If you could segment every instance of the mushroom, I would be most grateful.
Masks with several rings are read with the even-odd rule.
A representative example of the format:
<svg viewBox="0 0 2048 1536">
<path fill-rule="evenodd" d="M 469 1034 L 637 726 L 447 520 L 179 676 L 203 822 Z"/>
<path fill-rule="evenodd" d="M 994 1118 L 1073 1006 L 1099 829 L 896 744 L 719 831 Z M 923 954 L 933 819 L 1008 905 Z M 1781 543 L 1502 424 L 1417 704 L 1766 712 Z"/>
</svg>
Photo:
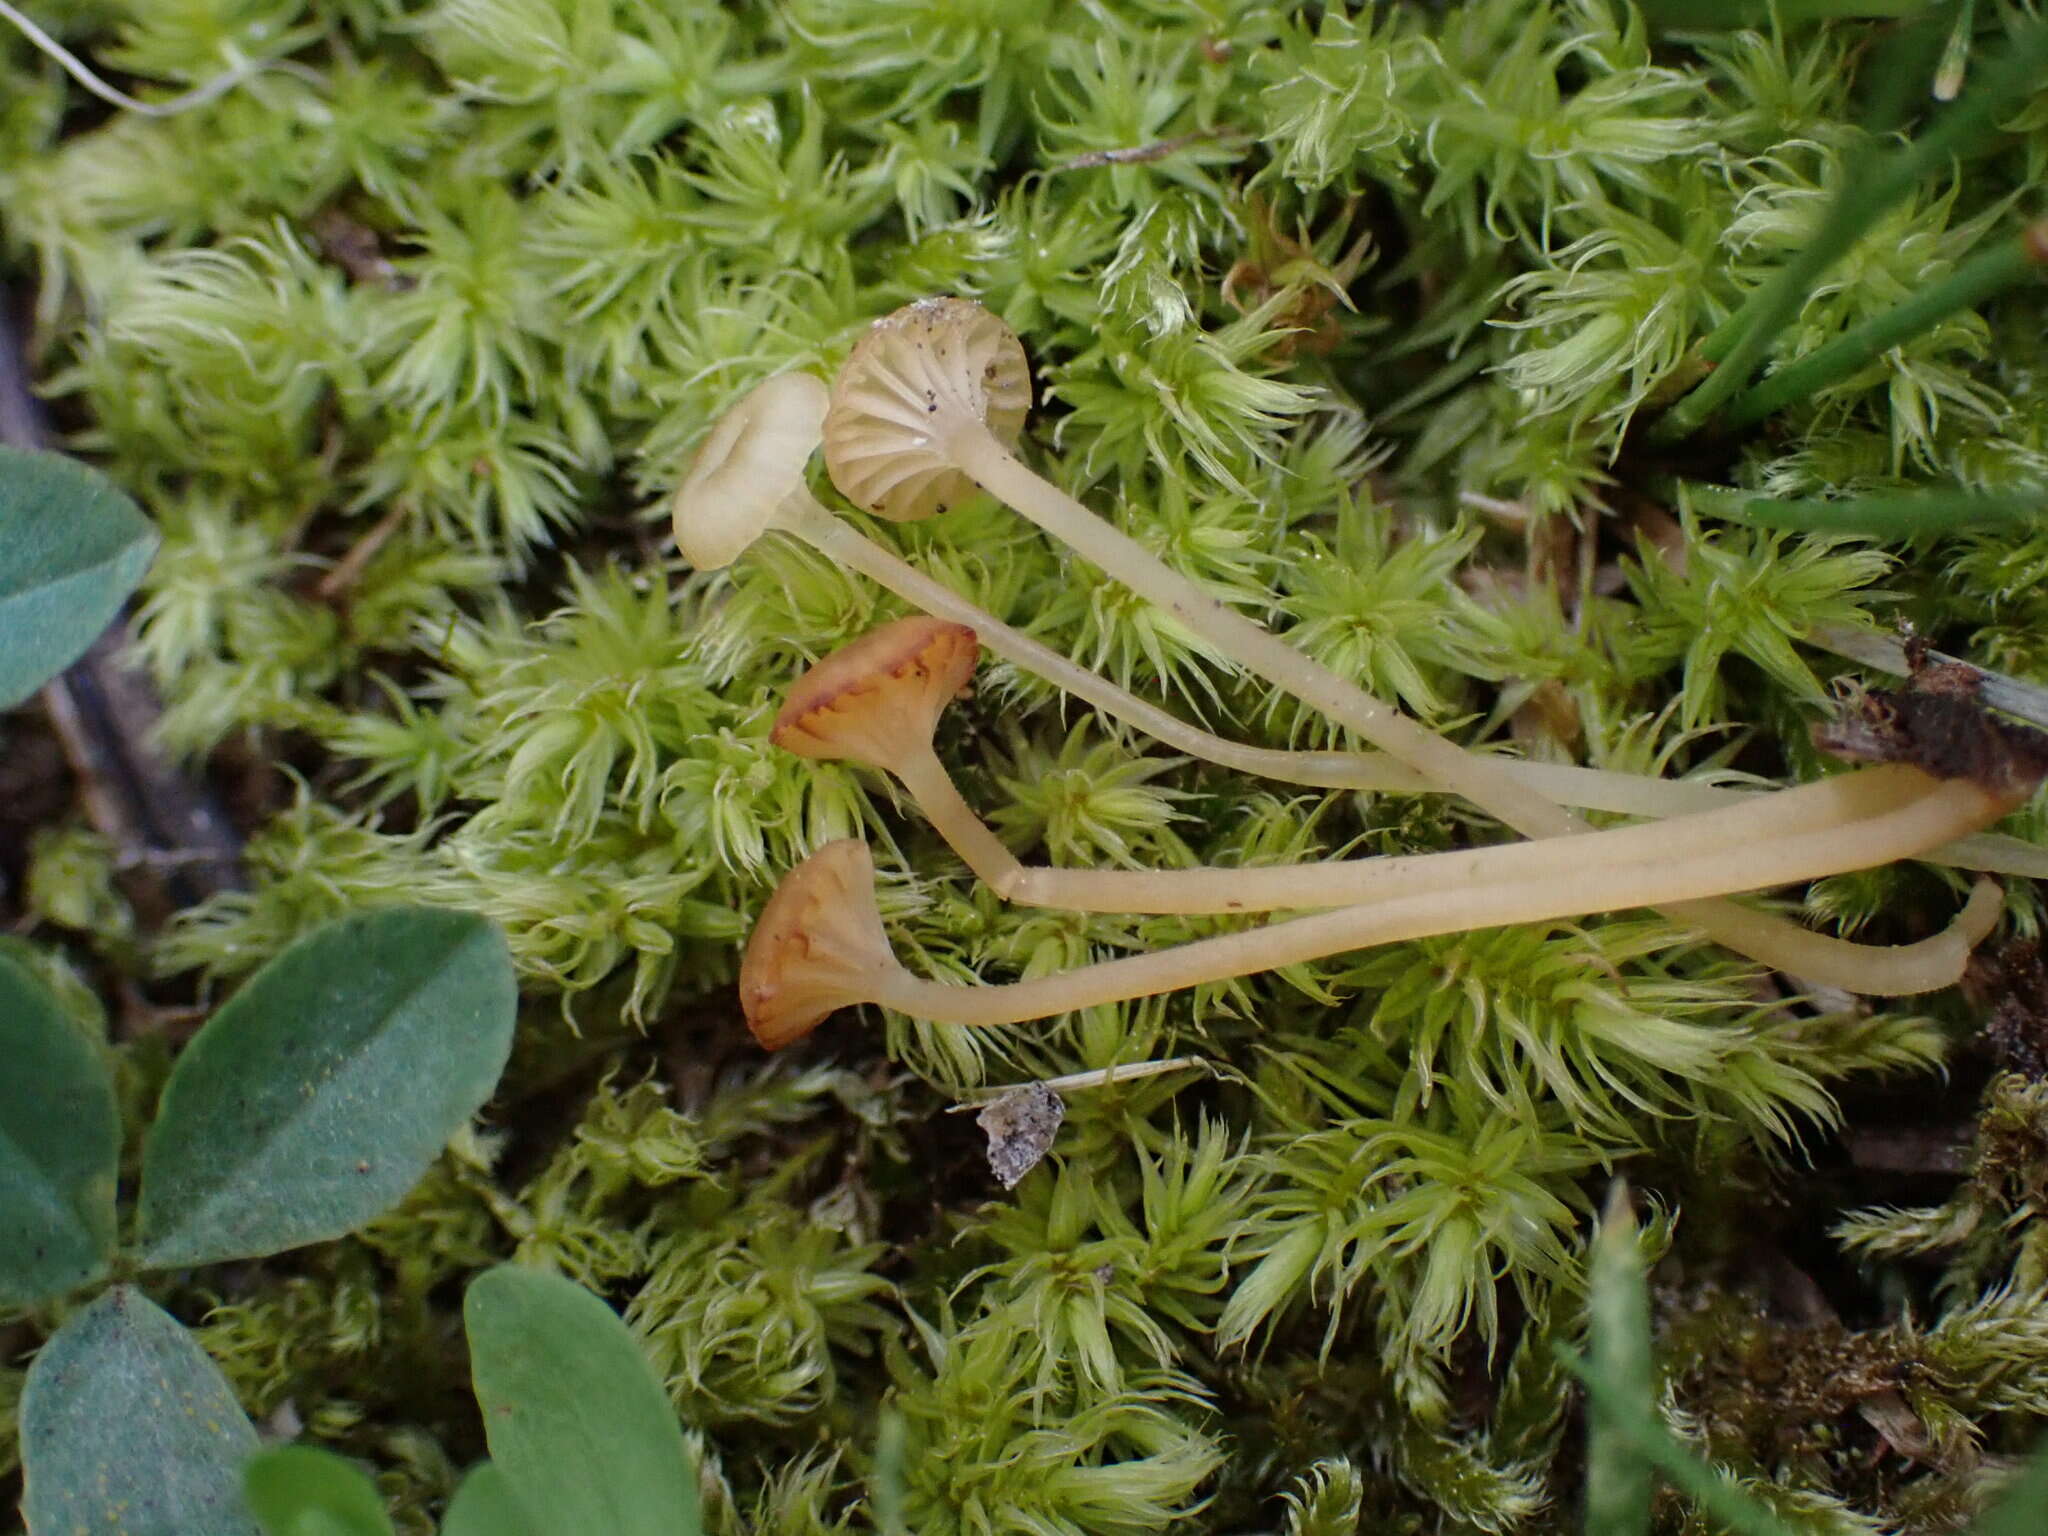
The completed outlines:
<svg viewBox="0 0 2048 1536">
<path fill-rule="evenodd" d="M 820 442 L 829 395 L 815 376 L 792 372 L 768 378 L 720 419 L 675 493 L 672 506 L 676 542 L 690 564 L 709 571 L 730 563 L 766 531 L 785 531 L 844 569 L 855 570 L 923 611 L 973 630 L 988 649 L 1177 751 L 1267 779 L 1319 788 L 1427 792 L 1440 788 L 1433 780 L 1385 754 L 1278 750 L 1234 742 L 1193 726 L 1016 630 L 866 537 L 819 504 L 804 481 L 805 464 Z M 1564 803 L 1616 813 L 1660 817 L 1742 801 L 1748 791 L 1501 757 L 1488 760 L 1503 774 Z M 1943 855 L 1971 867 L 2048 878 L 2048 856 L 2013 840 L 1979 838 Z"/>
<path fill-rule="evenodd" d="M 942 512 L 979 489 L 954 447 L 955 434 L 967 423 L 1006 457 L 1017 439 L 1031 403 L 1029 364 L 1014 333 L 990 311 L 968 299 L 932 298 L 910 304 L 875 322 L 847 360 L 831 393 L 824 438 L 827 467 L 835 485 L 857 505 L 896 521 L 918 520 Z"/>
<path fill-rule="evenodd" d="M 927 613 L 972 628 L 995 653 L 1174 748 L 1236 770 L 1312 787 L 1425 791 L 1435 788 L 1426 778 L 1382 755 L 1274 750 L 1233 742 L 1194 727 L 1012 628 L 842 522 L 812 497 L 804 478 L 805 463 L 820 444 L 828 391 L 808 373 L 786 373 L 769 378 L 730 409 L 714 428 L 671 499 L 672 523 L 678 547 L 693 567 L 710 571 L 731 563 L 766 531 L 788 532 L 843 568 L 857 571 Z M 1642 800 L 1627 793 L 1633 777 L 1557 765 L 1511 763 L 1511 770 L 1550 778 L 1559 794 L 1591 794 L 1593 808 L 1645 814 Z M 1704 786 L 1689 786 L 1706 795 L 1729 794 Z"/>
<path fill-rule="evenodd" d="M 1443 788 L 1459 794 L 1525 835 L 1539 838 L 1586 832 L 1586 823 L 1515 775 L 1504 759 L 1471 752 L 1434 733 L 1207 594 L 1014 457 L 1003 437 L 1010 428 L 1008 381 L 1029 377 L 1021 346 L 1002 321 L 968 299 L 941 298 L 915 302 L 878 321 L 851 353 L 833 387 L 824 425 L 824 448 L 835 482 L 850 499 L 886 517 L 925 516 L 943 499 L 931 491 L 949 470 L 960 472 L 1118 581 L 1163 608 L 1253 674 L 1305 702 Z M 1692 902 L 1668 914 L 1743 953 L 1785 970 L 1801 955 L 1813 980 L 1811 935 L 1793 926 L 1724 902 Z M 1853 987 L 1856 977 L 1831 967 L 1825 979 Z M 984 417 L 1001 400 L 1003 415 Z"/>
<path fill-rule="evenodd" d="M 866 844 L 856 839 L 840 839 L 825 844 L 784 876 L 760 914 L 743 953 L 739 984 L 742 1007 L 750 1029 L 764 1049 L 778 1050 L 806 1034 L 833 1011 L 858 1002 L 878 1000 L 903 971 L 888 942 L 874 898 L 874 869 Z"/>
<path fill-rule="evenodd" d="M 1012 428 L 1012 381 L 1028 381 L 1028 366 L 1016 336 L 988 310 L 968 299 L 940 298 L 915 302 L 876 322 L 852 351 L 834 383 L 824 423 L 824 451 L 835 485 L 855 504 L 889 518 L 929 516 L 946 499 L 933 488 L 960 484 L 948 476 L 964 475 L 1137 594 L 1160 606 L 1254 675 L 1303 700 L 1443 788 L 1455 791 L 1527 836 L 1554 836 L 1583 829 L 1580 822 L 1556 803 L 1518 781 L 1498 760 L 1468 752 L 1337 675 L 1208 594 L 1016 459 L 1003 438 Z"/>
<path fill-rule="evenodd" d="M 1137 870 L 1069 869 L 1025 866 L 1006 848 L 961 795 L 932 747 L 939 716 L 971 679 L 979 650 L 974 630 L 925 615 L 885 623 L 822 659 L 799 678 L 773 725 L 770 740 L 801 757 L 855 761 L 891 773 L 963 861 L 1003 899 L 1036 906 L 1123 913 L 1222 913 L 1339 907 L 1477 887 L 1593 864 L 1617 876 L 1625 868 L 1668 869 L 1719 851 L 1769 850 L 1746 865 L 1753 878 L 1723 889 L 1751 889 L 1842 872 L 1917 854 L 1938 841 L 1967 832 L 2010 799 L 2010 785 L 1941 795 L 1937 779 L 1897 761 L 1660 822 L 1589 834 L 1565 846 L 1552 839 L 1480 850 L 1256 867 Z M 1903 842 L 1887 816 L 1925 800 L 1939 803 L 1927 822 L 1913 822 Z M 1658 902 L 1704 894 L 1674 884 Z"/>
<path fill-rule="evenodd" d="M 926 616 L 911 616 L 883 624 L 813 665 L 795 684 L 771 728 L 770 740 L 805 758 L 854 761 L 889 772 L 901 782 L 927 818 L 976 874 L 1008 900 L 1022 867 L 962 797 L 932 748 L 937 721 L 946 704 L 969 684 L 980 650 L 973 628 Z"/>
<path fill-rule="evenodd" d="M 672 524 L 679 548 L 692 565 L 705 570 L 720 568 L 737 558 L 771 525 L 786 505 L 798 510 L 817 505 L 804 481 L 805 466 L 816 447 L 829 397 L 825 386 L 813 375 L 790 371 L 767 379 L 736 403 L 716 422 L 672 499 Z"/>
<path fill-rule="evenodd" d="M 1576 859 L 1561 869 L 1334 910 L 1020 982 L 975 987 L 917 978 L 897 961 L 883 931 L 873 893 L 873 866 L 864 843 L 847 839 L 827 844 L 785 876 L 765 908 L 743 955 L 739 991 L 749 1027 L 764 1048 L 775 1050 L 794 1042 L 839 1007 L 869 1001 L 924 1020 L 980 1027 L 1000 1026 L 1251 974 L 1384 943 L 1505 924 L 1548 921 L 1661 900 L 1674 887 L 1699 895 L 1741 889 L 1806 863 L 1840 836 L 1832 830 L 1753 849 L 1723 849 L 1681 860 L 1619 870 Z M 1880 995 L 1909 995 L 1950 985 L 1959 977 L 1970 950 L 1994 926 L 2003 902 L 1994 883 L 1980 880 L 1963 910 L 1946 930 L 1916 944 L 1870 951 L 1859 990 Z M 1985 797 L 1976 785 L 1956 779 L 1865 825 L 1872 847 L 1906 848 L 1951 826 L 1959 809 L 1981 814 Z M 1523 850 L 1515 845 L 1472 855 L 1476 861 Z"/>
</svg>

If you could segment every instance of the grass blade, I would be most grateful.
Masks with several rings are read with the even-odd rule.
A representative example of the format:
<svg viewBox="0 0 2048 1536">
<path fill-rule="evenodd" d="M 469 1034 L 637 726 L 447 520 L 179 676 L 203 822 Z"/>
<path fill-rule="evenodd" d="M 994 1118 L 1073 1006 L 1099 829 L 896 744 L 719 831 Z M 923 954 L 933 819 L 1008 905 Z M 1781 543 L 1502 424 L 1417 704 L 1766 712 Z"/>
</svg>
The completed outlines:
<svg viewBox="0 0 2048 1536">
<path fill-rule="evenodd" d="M 1686 490 L 1695 509 L 1708 515 L 1765 528 L 1898 539 L 1947 534 L 1974 528 L 2048 522 L 2048 493 L 1979 493 L 1950 488 L 1836 499 L 1778 500 L 1723 488 L 1688 484 Z"/>
<path fill-rule="evenodd" d="M 1769 344 L 1800 309 L 1818 281 L 1882 215 L 1936 169 L 1984 140 L 2033 93 L 2048 70 L 2048 24 L 2036 24 L 2017 34 L 2003 57 L 1981 72 L 1977 83 L 1916 140 L 1893 152 L 1850 165 L 1842 187 L 1807 246 L 1754 293 L 1737 314 L 1716 331 L 1737 335 L 1717 369 L 1652 428 L 1653 441 L 1670 442 L 1689 436 L 1746 383 Z"/>
<path fill-rule="evenodd" d="M 1590 1264 L 1590 1372 L 1608 1385 L 1623 1414 L 1646 1419 L 1654 1414 L 1649 1305 L 1636 1228 L 1625 1185 L 1616 1182 L 1594 1241 Z M 1606 1536 L 1645 1536 L 1651 1527 L 1652 1469 L 1619 1432 L 1614 1409 L 1595 1405 L 1590 1413 L 1585 1526 Z"/>
</svg>

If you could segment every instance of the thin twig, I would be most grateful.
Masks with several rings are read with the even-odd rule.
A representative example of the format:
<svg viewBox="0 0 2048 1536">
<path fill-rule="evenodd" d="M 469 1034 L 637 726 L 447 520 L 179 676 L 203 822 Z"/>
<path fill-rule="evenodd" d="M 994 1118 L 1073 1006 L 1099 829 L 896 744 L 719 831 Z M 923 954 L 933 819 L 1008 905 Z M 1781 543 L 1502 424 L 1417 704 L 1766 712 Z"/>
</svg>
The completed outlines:
<svg viewBox="0 0 2048 1536">
<path fill-rule="evenodd" d="M 86 64 L 7 0 L 0 0 L 0 17 L 15 27 L 32 45 L 52 59 L 90 94 L 115 107 L 146 117 L 168 117 L 211 102 L 258 73 L 268 70 L 285 71 L 324 86 L 324 76 L 290 61 L 270 59 L 247 60 L 207 82 L 165 102 L 151 103 L 135 98 L 106 82 Z"/>
<path fill-rule="evenodd" d="M 1966 667 L 1976 675 L 1979 699 L 1988 706 L 2048 729 L 2048 689 L 1931 649 L 1924 652 L 1925 663 Z M 1915 670 L 1904 640 L 1836 624 L 1815 625 L 1806 635 L 1807 643 L 1870 667 L 1899 676 L 1909 676 Z"/>
<path fill-rule="evenodd" d="M 405 521 L 407 506 L 401 501 L 397 503 L 360 539 L 356 542 L 316 585 L 313 595 L 322 602 L 334 605 L 354 586 L 369 563 Z"/>
<path fill-rule="evenodd" d="M 1090 151 L 1050 168 L 1052 174 L 1081 169 L 1155 162 L 1195 143 L 1226 138 L 1244 137 L 1240 129 L 1213 127 L 1195 131 L 1172 138 L 1137 146 Z"/>
<path fill-rule="evenodd" d="M 1055 1092 L 1103 1087 L 1113 1082 L 1132 1081 L 1181 1069 L 1207 1069 L 1210 1065 L 1206 1058 L 1189 1056 L 1157 1061 L 1130 1063 L 1042 1080 L 1035 1085 Z M 963 1101 L 949 1106 L 947 1113 L 961 1113 L 982 1108 L 990 1101 L 1026 1085 L 994 1085 L 965 1090 Z"/>
</svg>

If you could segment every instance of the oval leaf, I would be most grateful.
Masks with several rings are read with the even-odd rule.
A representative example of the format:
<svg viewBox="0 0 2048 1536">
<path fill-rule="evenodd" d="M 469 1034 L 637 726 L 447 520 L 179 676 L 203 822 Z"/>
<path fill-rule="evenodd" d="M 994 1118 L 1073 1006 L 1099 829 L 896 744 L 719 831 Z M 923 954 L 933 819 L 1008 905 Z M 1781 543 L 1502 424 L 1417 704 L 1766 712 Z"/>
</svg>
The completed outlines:
<svg viewBox="0 0 2048 1536">
<path fill-rule="evenodd" d="M 2019 1473 L 2001 1486 L 1992 1501 L 1992 1506 L 1970 1529 L 1973 1536 L 2038 1536 L 2048 1515 L 2048 1442 L 2042 1442 Z"/>
<path fill-rule="evenodd" d="M 21 1508 L 29 1530 L 70 1536 L 262 1536 L 242 1509 L 241 1466 L 258 1445 L 257 1436 L 216 1366 L 177 1322 L 132 1288 L 116 1287 L 69 1320 L 39 1352 L 28 1374 L 20 1407 L 20 1437 L 26 1489 Z"/>
<path fill-rule="evenodd" d="M 101 474 L 65 456 L 0 448 L 0 708 L 13 707 L 71 664 L 112 621 L 149 566 L 159 537 L 131 500 Z"/>
<path fill-rule="evenodd" d="M 506 943 L 493 925 L 472 913 L 401 907 L 356 915 L 323 926 L 265 967 L 199 1032 L 176 1063 L 145 1146 L 138 1222 L 145 1264 L 175 1267 L 261 1255 L 346 1234 L 394 1204 L 414 1185 L 446 1142 L 487 1099 L 509 1055 L 516 1005 L 515 979 Z"/>
<path fill-rule="evenodd" d="M 439 1536 L 540 1536 L 537 1529 L 529 1520 L 500 1469 L 488 1461 L 473 1468 L 460 1484 L 443 1517 Z"/>
<path fill-rule="evenodd" d="M 246 1464 L 243 1481 L 245 1497 L 267 1536 L 393 1536 L 393 1528 L 376 1485 L 350 1461 L 317 1447 L 292 1445 L 262 1451 Z"/>
<path fill-rule="evenodd" d="M 120 1127 L 113 1083 L 103 1056 L 67 1018 L 57 998 L 39 979 L 0 953 L 0 1088 L 0 1305 L 21 1304 L 53 1296 L 100 1277 L 113 1248 Z"/>
<path fill-rule="evenodd" d="M 491 1455 L 536 1529 L 548 1532 L 604 1532 L 611 1536 L 670 1536 L 698 1530 L 695 1476 L 670 1399 L 626 1326 L 604 1301 L 564 1277 L 501 1265 L 473 1281 L 463 1303 L 474 1381 Z"/>
</svg>

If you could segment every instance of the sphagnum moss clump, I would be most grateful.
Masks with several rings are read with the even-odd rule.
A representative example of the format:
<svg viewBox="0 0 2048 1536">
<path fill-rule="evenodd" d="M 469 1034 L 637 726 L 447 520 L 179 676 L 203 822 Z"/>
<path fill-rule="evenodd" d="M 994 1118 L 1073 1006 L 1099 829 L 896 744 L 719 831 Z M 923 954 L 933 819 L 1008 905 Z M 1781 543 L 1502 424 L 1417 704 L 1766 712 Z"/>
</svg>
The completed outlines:
<svg viewBox="0 0 2048 1536">
<path fill-rule="evenodd" d="M 1762 502 L 1853 530 L 1867 497 L 1939 496 L 1942 518 L 2048 497 L 2048 327 L 2024 243 L 2048 161 L 2037 26 L 2023 6 L 1938 7 L 1927 24 L 1566 0 L 1325 7 L 792 0 L 771 8 L 592 0 L 421 0 L 405 5 L 29 5 L 62 42 L 150 98 L 229 73 L 219 95 L 160 119 L 98 103 L 9 31 L 0 49 L 0 206 L 9 271 L 33 301 L 32 357 L 66 431 L 153 510 L 166 538 L 134 623 L 176 753 L 240 786 L 250 883 L 119 942 L 68 926 L 123 907 L 71 822 L 9 860 L 0 918 L 169 1002 L 242 975 L 338 910 L 406 899 L 483 910 L 505 926 L 531 1002 L 504 1099 L 397 1213 L 304 1262 L 170 1287 L 245 1399 L 376 1465 L 403 1530 L 425 1531 L 477 1441 L 446 1299 L 469 1273 L 512 1253 L 606 1289 L 644 1338 L 701 1450 L 710 1530 L 996 1532 L 1564 1530 L 1578 1504 L 1570 1398 L 1551 1346 L 1578 1334 L 1589 1214 L 1617 1168 L 1657 1200 L 1673 1423 L 1807 1532 L 1948 1520 L 2048 1417 L 2038 1330 L 2041 1017 L 2029 952 L 2048 855 L 2039 800 L 1945 859 L 2003 872 L 2006 917 L 1955 998 L 1851 1004 L 1828 965 L 1932 942 L 1968 892 L 1941 864 L 1836 876 L 1729 919 L 1808 946 L 1752 960 L 1642 910 L 1415 938 L 1121 1002 L 1081 996 L 1049 1023 L 971 1031 L 898 1013 L 765 1061 L 739 1024 L 741 947 L 779 881 L 822 849 L 872 849 L 862 954 L 954 997 L 1283 929 L 1188 900 L 1025 906 L 1002 896 L 1201 889 L 1215 868 L 1333 868 L 1528 857 L 1499 827 L 1710 813 L 1754 794 L 1847 792 L 1810 740 L 1835 672 L 1814 636 L 1911 624 L 1943 651 L 2040 679 L 2047 561 L 2037 524 L 1941 522 L 1914 539 L 1738 526 Z M 994 352 L 1011 415 L 962 480 L 923 476 L 927 521 L 878 521 L 871 487 L 806 467 L 834 376 L 878 317 L 928 297 L 981 304 L 1029 349 Z M 914 804 L 840 748 L 799 759 L 772 740 L 798 676 L 880 624 L 966 628 L 986 655 L 915 748 Z M 1951 1067 L 1958 1126 L 1979 1050 L 1998 1053 L 1968 1179 L 1818 1183 L 1807 1163 L 1845 1119 L 1864 1150 L 1907 1118 L 1844 1081 Z M 1048 1161 L 1000 1200 L 945 1093 L 1190 1054 L 1218 1068 L 1074 1090 Z M 1901 1376 L 1896 1404 L 1747 1383 L 1797 1270 Z M 1195 594 L 1182 611 L 1136 596 L 999 505 L 1079 505 Z M 1233 640 L 1254 627 L 1410 716 L 1438 746 L 1288 697 Z M 1 1318 L 0 1422 L 47 1318 Z M 1961 10 L 1966 72 L 1953 104 L 1928 91 Z M 121 1046 L 137 1103 L 162 1079 L 162 1043 Z M 1823 1262 L 1831 1223 L 1868 1273 Z"/>
</svg>

